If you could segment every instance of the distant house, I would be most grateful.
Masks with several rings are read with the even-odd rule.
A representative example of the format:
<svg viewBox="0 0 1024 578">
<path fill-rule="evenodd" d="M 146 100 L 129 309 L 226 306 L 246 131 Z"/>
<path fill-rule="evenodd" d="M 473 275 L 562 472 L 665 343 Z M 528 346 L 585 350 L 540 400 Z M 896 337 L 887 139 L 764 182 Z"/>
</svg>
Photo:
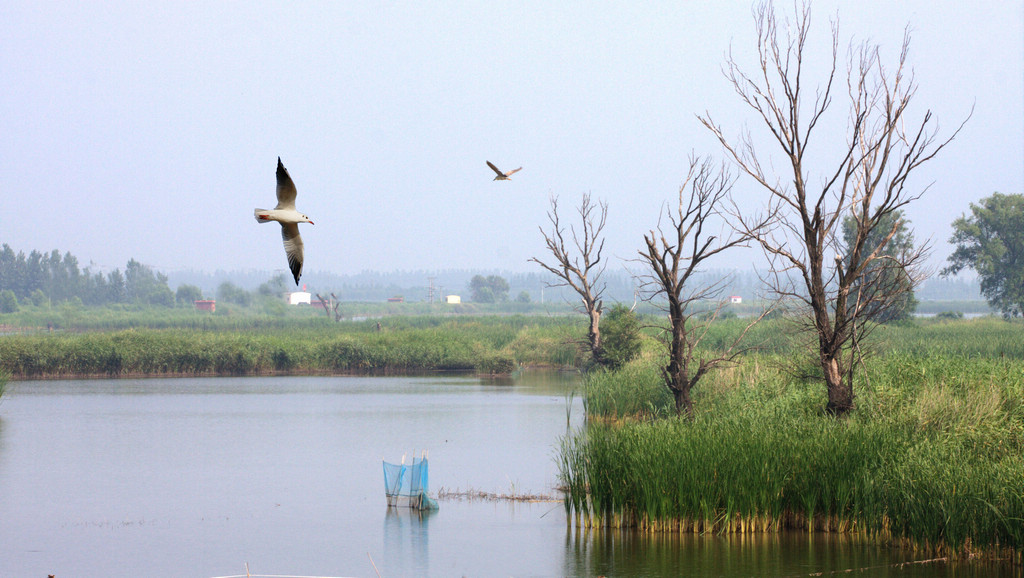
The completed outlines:
<svg viewBox="0 0 1024 578">
<path fill-rule="evenodd" d="M 286 302 L 290 305 L 297 305 L 302 304 L 311 305 L 311 295 L 309 292 L 301 291 L 291 292 L 286 294 Z"/>
<path fill-rule="evenodd" d="M 458 295 L 447 295 L 445 298 L 445 302 L 448 304 L 461 304 L 461 297 Z"/>
<path fill-rule="evenodd" d="M 735 304 L 741 304 L 742 302 L 742 297 L 740 296 L 730 296 L 730 303 Z"/>
<path fill-rule="evenodd" d="M 392 303 L 403 303 L 404 301 L 404 297 L 400 296 L 396 296 L 387 299 L 387 302 Z"/>
<path fill-rule="evenodd" d="M 194 303 L 195 309 L 198 311 L 208 311 L 212 313 L 215 312 L 216 306 L 216 300 L 195 300 Z"/>
</svg>

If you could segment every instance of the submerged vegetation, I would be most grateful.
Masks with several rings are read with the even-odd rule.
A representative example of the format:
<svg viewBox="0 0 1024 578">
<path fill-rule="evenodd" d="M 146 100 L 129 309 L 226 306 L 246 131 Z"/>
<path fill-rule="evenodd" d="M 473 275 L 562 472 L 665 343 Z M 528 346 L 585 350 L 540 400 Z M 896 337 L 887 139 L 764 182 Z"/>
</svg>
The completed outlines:
<svg viewBox="0 0 1024 578">
<path fill-rule="evenodd" d="M 954 323 L 934 321 L 879 328 L 880 343 L 876 354 L 867 358 L 855 386 L 857 408 L 843 419 L 825 413 L 819 380 L 803 378 L 787 370 L 794 354 L 778 339 L 764 352 L 748 354 L 739 365 L 710 375 L 695 396 L 692 419 L 664 418 L 672 414 L 672 399 L 661 382 L 656 361 L 649 356 L 613 373 L 597 373 L 586 377 L 588 426 L 564 439 L 559 459 L 571 522 L 587 527 L 622 527 L 689 532 L 773 532 L 789 529 L 858 533 L 944 555 L 1009 557 L 1020 563 L 1024 536 L 1024 341 L 1022 325 L 988 318 Z"/>
</svg>

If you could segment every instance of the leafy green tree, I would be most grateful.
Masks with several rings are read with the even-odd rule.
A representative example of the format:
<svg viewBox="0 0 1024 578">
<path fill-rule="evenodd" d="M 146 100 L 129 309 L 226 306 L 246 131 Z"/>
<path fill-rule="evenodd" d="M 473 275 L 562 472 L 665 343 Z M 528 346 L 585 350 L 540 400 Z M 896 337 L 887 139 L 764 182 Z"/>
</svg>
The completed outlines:
<svg viewBox="0 0 1024 578">
<path fill-rule="evenodd" d="M 1024 315 L 1024 194 L 1002 194 L 995 192 L 992 196 L 982 199 L 979 205 L 970 204 L 971 216 L 963 216 L 952 223 L 954 233 L 950 241 L 956 248 L 953 254 L 948 258 L 949 266 L 942 270 L 942 276 L 955 274 L 966 268 L 974 270 L 979 276 L 982 293 L 992 307 L 1001 311 L 1005 317 Z"/>
<path fill-rule="evenodd" d="M 530 295 L 527 291 L 523 290 L 517 295 L 516 300 L 517 303 L 530 303 L 531 301 Z"/>
<path fill-rule="evenodd" d="M 86 278 L 85 287 L 82 298 L 85 303 L 92 305 L 102 304 L 108 302 L 108 294 L 110 290 L 108 283 L 108 278 L 100 272 L 93 274 L 86 269 Z"/>
<path fill-rule="evenodd" d="M 600 360 L 607 367 L 611 369 L 617 369 L 637 357 L 640 352 L 641 344 L 640 323 L 634 312 L 624 305 L 616 303 L 604 316 L 602 326 L 602 335 Z"/>
<path fill-rule="evenodd" d="M 18 311 L 18 302 L 16 296 L 12 290 L 7 289 L 7 290 L 0 291 L 0 313 L 13 313 Z"/>
<path fill-rule="evenodd" d="M 494 295 L 494 291 L 488 286 L 483 286 L 472 289 L 472 298 L 474 302 L 483 303 L 495 303 L 496 299 Z"/>
<path fill-rule="evenodd" d="M 202 291 L 198 286 L 187 284 L 182 284 L 177 289 L 175 293 L 175 300 L 178 305 L 192 307 L 195 301 L 203 299 Z"/>
<path fill-rule="evenodd" d="M 44 256 L 39 251 L 33 250 L 28 256 L 25 266 L 25 277 L 22 278 L 25 283 L 22 287 L 15 289 L 15 293 L 22 297 L 29 295 L 33 289 L 42 287 L 46 284 L 48 266 L 43 262 Z"/>
<path fill-rule="evenodd" d="M 865 315 L 874 321 L 885 323 L 906 320 L 912 317 L 918 303 L 913 291 L 915 282 L 903 265 L 906 260 L 904 256 L 914 253 L 914 235 L 907 227 L 909 221 L 905 219 L 901 209 L 880 217 L 878 226 L 868 232 L 864 246 L 881 248 L 882 258 L 871 261 L 862 276 L 851 285 L 850 307 L 863 307 Z M 844 218 L 842 228 L 847 262 L 853 252 L 849 249 L 857 242 L 857 219 L 852 215 Z M 885 237 L 890 235 L 888 241 L 884 243 Z"/>
<path fill-rule="evenodd" d="M 470 282 L 470 288 L 473 302 L 488 303 L 504 302 L 508 301 L 508 295 L 510 287 L 506 279 L 496 275 L 492 275 L 485 277 L 481 275 L 475 275 Z"/>
<path fill-rule="evenodd" d="M 38 298 L 57 304 L 77 298 L 83 303 L 90 305 L 133 302 L 142 304 L 172 306 L 174 302 L 174 294 L 167 285 L 167 277 L 134 260 L 130 260 L 124 275 L 119 269 L 106 274 L 79 269 L 78 259 L 68 251 L 62 255 L 57 249 L 45 254 L 34 250 L 26 256 L 24 252 L 16 253 L 5 243 L 0 249 L 0 290 L 11 290 L 23 304 L 30 300 L 38 305 L 42 303 Z"/>
<path fill-rule="evenodd" d="M 42 256 L 42 264 L 45 278 L 42 287 L 33 287 L 41 289 L 55 302 L 62 302 L 81 294 L 83 278 L 79 269 L 77 258 L 67 251 L 63 256 L 55 249 L 48 255 Z"/>
<path fill-rule="evenodd" d="M 105 297 L 102 302 L 124 303 L 128 300 L 125 277 L 118 268 L 107 275 L 105 287 Z"/>
<path fill-rule="evenodd" d="M 257 291 L 261 296 L 278 298 L 289 290 L 285 275 L 279 274 L 259 286 Z"/>
<path fill-rule="evenodd" d="M 131 302 L 153 305 L 174 306 L 174 296 L 167 284 L 167 277 L 161 273 L 156 273 L 149 267 L 131 259 L 126 266 L 125 282 L 128 299 Z"/>
<path fill-rule="evenodd" d="M 218 286 L 217 293 L 217 299 L 223 301 L 248 307 L 252 302 L 252 294 L 244 289 L 229 281 L 225 281 Z"/>
<path fill-rule="evenodd" d="M 13 290 L 17 283 L 17 276 L 20 274 L 18 258 L 11 247 L 5 242 L 0 249 L 0 290 L 10 289 Z"/>
<path fill-rule="evenodd" d="M 36 289 L 30 294 L 30 299 L 33 305 L 39 307 L 47 303 L 48 298 L 44 292 L 40 289 Z"/>
</svg>

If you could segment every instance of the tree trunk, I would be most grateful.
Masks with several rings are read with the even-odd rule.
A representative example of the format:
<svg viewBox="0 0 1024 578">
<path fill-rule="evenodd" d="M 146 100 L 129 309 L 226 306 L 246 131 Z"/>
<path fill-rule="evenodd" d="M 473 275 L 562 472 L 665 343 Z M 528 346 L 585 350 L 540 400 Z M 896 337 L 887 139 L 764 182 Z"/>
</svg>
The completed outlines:
<svg viewBox="0 0 1024 578">
<path fill-rule="evenodd" d="M 828 404 L 825 409 L 831 414 L 842 417 L 854 408 L 852 383 L 843 379 L 844 375 L 840 368 L 837 360 L 833 358 L 827 358 L 822 360 L 822 366 L 825 378 L 828 396 Z"/>
<path fill-rule="evenodd" d="M 690 392 L 696 380 L 689 379 L 688 372 L 685 366 L 678 361 L 674 356 L 665 367 L 662 368 L 663 377 L 668 388 L 671 392 L 674 399 L 677 416 L 692 416 L 692 401 Z"/>
<path fill-rule="evenodd" d="M 590 322 L 590 326 L 588 332 L 588 338 L 591 351 L 594 361 L 600 364 L 604 362 L 601 350 L 601 345 L 599 324 L 602 312 L 598 303 L 597 306 L 589 306 Z"/>
<path fill-rule="evenodd" d="M 669 302 L 668 309 L 672 335 L 669 350 L 669 364 L 664 367 L 663 371 L 666 384 L 673 394 L 677 416 L 692 416 L 692 401 L 690 395 L 693 383 L 689 378 L 689 363 L 690 359 L 687 354 L 685 337 L 686 333 L 685 323 L 687 319 L 683 312 L 683 305 L 673 294 L 669 294 Z"/>
<path fill-rule="evenodd" d="M 690 389 L 687 384 L 683 384 L 672 390 L 674 397 L 677 416 L 683 416 L 692 417 L 692 401 L 690 395 Z"/>
</svg>

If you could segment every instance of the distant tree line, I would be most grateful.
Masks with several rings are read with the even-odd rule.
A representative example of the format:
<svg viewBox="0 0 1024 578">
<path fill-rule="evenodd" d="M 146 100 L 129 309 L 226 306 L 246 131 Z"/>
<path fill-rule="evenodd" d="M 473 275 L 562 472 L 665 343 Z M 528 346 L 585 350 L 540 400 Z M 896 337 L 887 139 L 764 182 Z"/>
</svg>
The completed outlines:
<svg viewBox="0 0 1024 578">
<path fill-rule="evenodd" d="M 266 303 L 272 302 L 281 303 L 280 297 L 288 293 L 289 289 L 285 275 L 279 274 L 263 283 L 254 291 L 249 291 L 230 281 L 223 281 L 216 290 L 216 299 L 220 302 L 225 302 L 248 307 L 259 301 Z M 186 285 L 182 285 L 198 291 L 197 287 Z"/>
<path fill-rule="evenodd" d="M 379 272 L 367 271 L 356 274 L 341 274 L 319 271 L 309 286 L 310 291 L 325 295 L 334 292 L 341 301 L 382 301 L 390 297 L 403 296 L 407 302 L 428 302 L 430 294 L 429 279 L 434 278 L 434 300 L 440 300 L 453 293 L 472 301 L 472 277 L 502 276 L 510 285 L 507 296 L 510 301 L 539 303 L 572 304 L 579 303 L 579 296 L 569 288 L 549 286 L 556 278 L 547 271 L 521 272 L 499 269 L 429 270 Z M 170 287 L 190 286 L 209 297 L 219 294 L 222 283 L 228 282 L 249 292 L 258 292 L 261 284 L 277 274 L 273 271 L 209 271 L 168 271 Z M 725 280 L 723 292 L 727 295 L 741 296 L 745 302 L 757 299 L 763 292 L 763 271 L 756 270 L 751 258 L 746 260 L 737 259 L 733 266 L 695 271 L 692 281 L 704 284 Z M 606 304 L 617 303 L 634 304 L 638 287 L 637 277 L 642 273 L 633 261 L 625 261 L 608 269 L 602 277 Z M 915 293 L 920 300 L 982 300 L 976 278 L 968 276 L 963 278 L 930 278 Z"/>
<path fill-rule="evenodd" d="M 47 254 L 34 250 L 27 255 L 21 251 L 16 253 L 6 242 L 0 249 L 0 294 L 4 295 L 3 300 L 5 309 L 15 308 L 17 303 L 39 305 L 73 301 L 77 300 L 86 305 L 129 304 L 133 303 L 171 307 L 176 304 L 176 297 L 169 287 L 166 276 L 133 259 L 129 260 L 124 271 L 117 269 L 107 273 L 91 271 L 88 267 L 80 269 L 78 259 L 68 251 L 62 255 L 57 249 Z"/>
</svg>

